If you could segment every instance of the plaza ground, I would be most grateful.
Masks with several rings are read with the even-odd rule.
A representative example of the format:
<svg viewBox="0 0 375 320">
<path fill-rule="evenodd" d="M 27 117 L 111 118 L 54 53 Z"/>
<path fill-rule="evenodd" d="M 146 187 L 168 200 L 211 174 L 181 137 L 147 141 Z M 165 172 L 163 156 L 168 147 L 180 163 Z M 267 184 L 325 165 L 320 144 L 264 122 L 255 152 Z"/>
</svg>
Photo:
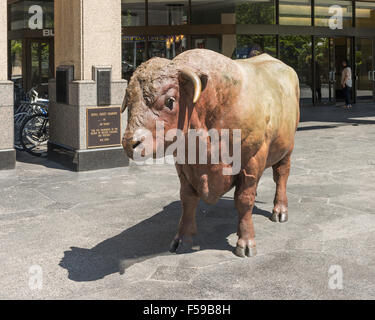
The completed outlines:
<svg viewBox="0 0 375 320">
<path fill-rule="evenodd" d="M 201 202 L 197 214 L 199 235 L 195 238 L 196 252 L 182 255 L 168 254 L 169 244 L 175 234 L 180 215 L 179 182 L 174 167 L 169 165 L 145 167 L 135 166 L 92 172 L 74 173 L 44 159 L 33 158 L 25 154 L 18 154 L 17 170 L 0 172 L 0 299 L 251 299 L 375 299 L 375 104 L 358 105 L 349 111 L 338 107 L 302 107 L 302 120 L 296 138 L 296 144 L 288 187 L 289 205 L 289 223 L 275 224 L 269 220 L 275 189 L 271 170 L 267 170 L 260 183 L 254 216 L 258 254 L 255 258 L 238 259 L 232 252 L 236 239 L 237 216 L 233 203 L 233 190 L 217 204 L 211 207 Z M 41 290 L 32 290 L 29 283 L 33 276 L 29 271 L 31 266 L 40 266 L 43 273 Z M 329 285 L 333 265 L 342 270 L 343 290 L 332 290 Z"/>
</svg>

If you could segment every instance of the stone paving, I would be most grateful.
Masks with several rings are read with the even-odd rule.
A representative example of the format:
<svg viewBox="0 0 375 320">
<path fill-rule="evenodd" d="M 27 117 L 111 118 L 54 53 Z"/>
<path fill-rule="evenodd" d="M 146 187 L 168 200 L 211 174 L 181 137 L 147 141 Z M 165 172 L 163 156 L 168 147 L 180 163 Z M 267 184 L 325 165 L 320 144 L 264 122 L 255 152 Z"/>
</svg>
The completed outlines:
<svg viewBox="0 0 375 320">
<path fill-rule="evenodd" d="M 236 239 L 237 216 L 233 203 L 233 190 L 212 207 L 201 202 L 197 213 L 199 234 L 195 240 L 195 252 L 182 255 L 170 255 L 167 250 L 176 230 L 180 214 L 179 183 L 173 166 L 165 165 L 146 167 L 137 166 L 83 173 L 74 173 L 46 160 L 33 158 L 23 154 L 18 155 L 17 170 L 0 172 L 0 299 L 201 299 L 375 299 L 375 104 L 358 105 L 351 112 L 338 107 L 302 108 L 302 121 L 298 132 L 288 188 L 289 204 L 289 223 L 276 225 L 269 220 L 275 188 L 271 170 L 267 170 L 260 183 L 254 217 L 258 254 L 255 258 L 238 259 L 232 252 Z M 33 288 L 34 270 L 32 266 L 41 266 L 43 284 L 40 290 Z M 339 278 L 341 269 L 343 289 L 331 289 L 330 284 L 338 284 L 331 277 Z"/>
</svg>

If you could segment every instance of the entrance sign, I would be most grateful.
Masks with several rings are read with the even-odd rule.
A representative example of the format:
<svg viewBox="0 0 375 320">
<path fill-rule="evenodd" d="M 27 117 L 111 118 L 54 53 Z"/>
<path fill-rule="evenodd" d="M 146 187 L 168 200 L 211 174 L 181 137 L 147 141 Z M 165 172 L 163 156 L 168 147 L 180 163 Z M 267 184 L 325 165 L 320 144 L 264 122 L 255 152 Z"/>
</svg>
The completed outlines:
<svg viewBox="0 0 375 320">
<path fill-rule="evenodd" d="M 43 37 L 50 37 L 54 36 L 54 30 L 52 29 L 43 29 Z"/>
<path fill-rule="evenodd" d="M 42 29 L 43 29 L 43 9 L 41 6 L 37 5 L 34 5 L 30 7 L 28 12 L 29 14 L 33 14 L 30 18 L 28 22 L 28 25 L 31 30 Z"/>
<path fill-rule="evenodd" d="M 342 30 L 343 28 L 343 9 L 341 6 L 337 5 L 332 5 L 329 9 L 329 13 L 333 15 L 331 17 L 329 20 L 329 25 L 330 29 L 334 30 L 338 29 Z"/>
<path fill-rule="evenodd" d="M 87 148 L 100 148 L 120 146 L 121 144 L 121 114 L 120 107 L 96 107 L 92 108 L 87 108 Z"/>
</svg>

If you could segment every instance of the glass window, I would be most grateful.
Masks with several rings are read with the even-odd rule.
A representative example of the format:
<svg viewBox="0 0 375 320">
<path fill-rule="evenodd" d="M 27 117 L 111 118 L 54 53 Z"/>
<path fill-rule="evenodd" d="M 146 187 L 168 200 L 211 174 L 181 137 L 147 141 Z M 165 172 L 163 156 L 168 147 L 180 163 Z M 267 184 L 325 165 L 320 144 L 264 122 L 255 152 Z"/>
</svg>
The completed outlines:
<svg viewBox="0 0 375 320">
<path fill-rule="evenodd" d="M 188 16 L 189 0 L 148 0 L 148 25 L 180 25 L 188 23 Z"/>
<path fill-rule="evenodd" d="M 333 102 L 335 94 L 332 79 L 332 73 L 334 70 L 334 42 L 332 38 L 322 37 L 315 37 L 315 67 L 315 101 L 318 103 L 323 103 L 327 104 Z M 310 84 L 313 91 L 313 74 L 311 74 L 310 79 Z"/>
<path fill-rule="evenodd" d="M 11 40 L 10 42 L 11 46 L 10 50 L 11 50 L 10 60 L 11 66 L 11 80 L 20 86 L 22 86 L 22 73 L 23 75 L 22 68 L 22 40 Z"/>
<path fill-rule="evenodd" d="M 152 36 L 148 37 L 138 36 L 123 36 L 122 41 L 122 73 L 124 79 L 129 80 L 137 67 L 148 59 L 154 57 L 160 57 L 170 59 L 172 59 L 187 49 L 188 38 L 183 35 L 173 35 L 169 36 Z M 147 40 L 148 53 L 146 50 L 146 38 Z"/>
<path fill-rule="evenodd" d="M 330 12 L 331 6 L 336 5 L 340 6 L 342 8 L 343 18 L 343 27 L 352 27 L 352 21 L 353 9 L 351 1 L 337 1 L 333 2 L 332 0 L 315 0 L 315 26 L 329 27 L 329 19 L 335 14 Z"/>
<path fill-rule="evenodd" d="M 211 36 L 204 35 L 200 36 L 194 36 L 192 39 L 192 48 L 207 49 L 220 53 L 222 53 L 222 37 L 220 36 Z"/>
<path fill-rule="evenodd" d="M 375 3 L 363 2 L 356 2 L 356 26 L 359 27 L 375 27 Z"/>
<path fill-rule="evenodd" d="M 276 18 L 276 0 L 229 0 L 224 1 L 212 0 L 192 0 L 192 24 L 270 24 L 275 24 Z"/>
<path fill-rule="evenodd" d="M 20 2 L 10 5 L 10 18 L 9 16 L 10 22 L 10 26 L 11 30 L 15 30 L 24 29 L 25 27 L 25 20 L 24 3 Z"/>
<path fill-rule="evenodd" d="M 145 37 L 137 36 L 123 36 L 122 41 L 122 70 L 123 78 L 129 81 L 135 69 L 142 63 L 147 60 L 146 53 L 146 42 Z"/>
<path fill-rule="evenodd" d="M 236 10 L 236 24 L 276 24 L 276 0 L 249 0 L 237 5 Z"/>
<path fill-rule="evenodd" d="M 44 86 L 48 85 L 48 81 L 51 77 L 50 78 L 49 58 L 50 50 L 48 42 L 38 41 L 33 41 L 30 45 L 31 69 L 31 87 L 38 86 Z"/>
<path fill-rule="evenodd" d="M 145 9 L 146 7 L 145 0 L 122 0 L 122 26 L 144 26 L 145 24 L 145 14 L 146 10 Z"/>
<path fill-rule="evenodd" d="M 237 46 L 233 55 L 232 58 L 237 59 L 243 59 L 252 57 L 263 53 L 267 53 L 272 56 L 276 57 L 277 53 L 276 46 L 276 36 L 270 35 L 237 35 Z"/>
<path fill-rule="evenodd" d="M 155 36 L 149 37 L 149 58 L 155 57 L 159 57 L 163 58 L 172 59 L 187 49 L 187 39 L 184 35 L 180 35 L 176 36 L 172 35 L 173 36 Z"/>
<path fill-rule="evenodd" d="M 373 97 L 373 81 L 371 81 L 371 71 L 374 71 L 373 58 L 374 54 L 373 49 L 373 40 L 364 38 L 356 38 L 356 50 L 355 59 L 356 67 L 356 71 L 357 97 L 358 99 L 362 99 L 371 100 Z"/>
<path fill-rule="evenodd" d="M 279 9 L 279 21 L 280 25 L 296 25 L 311 26 L 311 0 L 280 0 Z"/>
<path fill-rule="evenodd" d="M 312 103 L 312 83 L 311 79 L 312 71 L 312 41 L 311 36 L 280 36 L 279 40 L 280 44 L 280 59 L 285 63 L 293 68 L 297 73 L 300 81 L 301 95 L 301 101 L 304 103 Z"/>
<path fill-rule="evenodd" d="M 52 0 L 42 1 L 23 1 L 15 3 L 10 6 L 10 24 L 11 30 L 16 30 L 25 29 L 29 28 L 29 22 L 36 24 L 35 23 L 38 21 L 33 18 L 37 18 L 37 15 L 41 13 L 42 17 L 41 24 L 42 22 L 42 27 L 37 29 L 45 29 L 54 27 L 54 3 Z M 36 6 L 40 7 L 41 11 L 39 12 Z"/>
</svg>

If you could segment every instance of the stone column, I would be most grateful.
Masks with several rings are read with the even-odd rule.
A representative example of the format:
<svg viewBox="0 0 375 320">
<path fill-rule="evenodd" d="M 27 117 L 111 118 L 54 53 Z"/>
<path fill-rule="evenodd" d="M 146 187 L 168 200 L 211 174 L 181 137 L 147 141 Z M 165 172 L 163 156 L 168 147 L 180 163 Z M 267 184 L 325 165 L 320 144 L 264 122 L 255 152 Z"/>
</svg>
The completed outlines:
<svg viewBox="0 0 375 320">
<path fill-rule="evenodd" d="M 237 45 L 236 40 L 236 35 L 223 35 L 222 38 L 222 54 L 226 56 L 231 58 L 234 51 Z M 221 23 L 224 24 L 235 24 L 236 22 L 236 15 L 232 13 L 223 13 L 221 16 Z"/>
<path fill-rule="evenodd" d="M 14 115 L 13 105 L 14 101 L 13 96 L 13 83 L 7 80 L 8 78 L 8 62 L 7 58 L 8 52 L 7 47 L 8 43 L 7 38 L 7 1 L 0 1 L 0 170 L 5 169 L 13 169 L 15 166 L 15 151 L 13 146 L 14 136 L 13 113 Z"/>
<path fill-rule="evenodd" d="M 50 118 L 50 139 L 48 151 L 48 155 L 51 160 L 61 163 L 75 171 L 83 171 L 122 166 L 126 166 L 128 162 L 120 143 L 126 124 L 126 117 L 117 116 L 117 110 L 122 104 L 125 93 L 127 82 L 122 80 L 121 25 L 121 0 L 55 0 L 55 59 L 56 79 L 51 80 L 49 84 L 50 106 L 49 114 Z M 114 128 L 114 124 L 109 124 L 105 116 L 96 125 L 93 117 L 103 115 L 108 107 L 112 107 L 110 114 L 116 114 L 110 119 L 116 121 L 116 117 L 120 119 L 120 128 Z M 97 80 L 97 69 L 109 70 L 111 75 L 103 89 L 102 82 Z M 67 80 L 67 87 L 61 86 L 61 73 L 62 79 Z M 101 139 L 103 133 L 108 134 L 107 138 Z M 92 142 L 92 138 L 97 140 L 97 146 Z M 100 131 L 103 124 L 106 132 Z M 104 99 L 104 106 L 102 99 L 104 91 Z"/>
</svg>

